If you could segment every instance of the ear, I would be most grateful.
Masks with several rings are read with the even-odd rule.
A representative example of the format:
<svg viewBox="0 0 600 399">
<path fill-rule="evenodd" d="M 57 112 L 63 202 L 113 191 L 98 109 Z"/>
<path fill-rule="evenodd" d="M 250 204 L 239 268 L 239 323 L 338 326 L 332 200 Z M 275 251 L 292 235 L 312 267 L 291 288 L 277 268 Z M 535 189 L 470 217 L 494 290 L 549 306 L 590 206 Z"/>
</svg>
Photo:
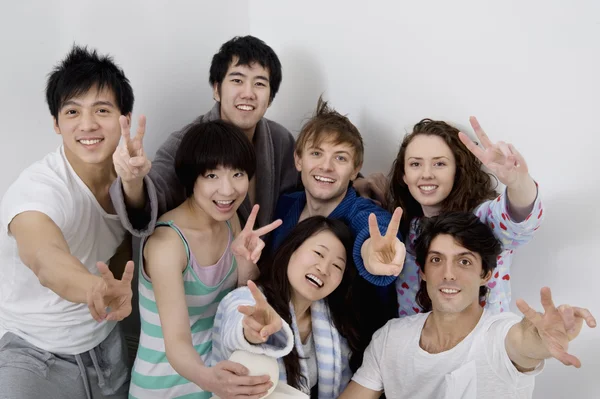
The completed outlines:
<svg viewBox="0 0 600 399">
<path fill-rule="evenodd" d="M 481 280 L 480 286 L 482 286 L 488 283 L 492 276 L 492 272 L 494 271 L 489 271 Z"/>
<path fill-rule="evenodd" d="M 57 119 L 53 117 L 52 119 L 53 119 L 54 130 L 56 134 L 60 135 L 61 134 Z"/>
<path fill-rule="evenodd" d="M 421 269 L 419 267 L 419 275 L 422 281 L 426 281 L 425 275 Z"/>
<path fill-rule="evenodd" d="M 220 87 L 219 83 L 214 83 L 213 86 L 213 99 L 218 102 L 220 102 Z"/>
<path fill-rule="evenodd" d="M 301 158 L 297 153 L 298 152 L 294 151 L 294 161 L 297 171 L 300 172 L 302 171 L 302 167 Z"/>
<path fill-rule="evenodd" d="M 407 181 L 406 180 L 406 174 L 403 174 L 403 177 L 402 177 L 405 184 L 408 185 Z"/>
</svg>

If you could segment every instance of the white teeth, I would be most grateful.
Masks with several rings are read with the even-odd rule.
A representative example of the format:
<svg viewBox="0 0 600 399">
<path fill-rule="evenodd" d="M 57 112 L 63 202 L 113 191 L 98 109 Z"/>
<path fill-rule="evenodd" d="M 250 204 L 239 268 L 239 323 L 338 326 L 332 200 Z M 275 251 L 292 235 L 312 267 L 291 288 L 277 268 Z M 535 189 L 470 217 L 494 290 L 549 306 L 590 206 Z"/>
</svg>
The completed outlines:
<svg viewBox="0 0 600 399">
<path fill-rule="evenodd" d="M 426 186 L 419 186 L 420 189 L 424 191 L 430 191 L 434 190 L 439 186 L 433 185 L 430 185 Z"/>
<path fill-rule="evenodd" d="M 237 108 L 238 109 L 246 111 L 250 111 L 254 110 L 254 107 L 249 105 L 238 105 Z"/>
<path fill-rule="evenodd" d="M 308 274 L 307 273 L 306 278 L 315 283 L 318 287 L 322 287 L 323 285 L 323 281 L 321 280 L 313 274 Z"/>
<path fill-rule="evenodd" d="M 451 289 L 441 289 L 440 291 L 444 292 L 442 293 L 450 294 L 454 294 L 459 292 L 459 290 Z"/>
<path fill-rule="evenodd" d="M 235 201 L 233 200 L 228 201 L 216 200 L 215 202 L 220 205 L 229 205 L 233 203 Z"/>
<path fill-rule="evenodd" d="M 333 179 L 321 176 L 314 176 L 315 180 L 328 183 L 333 183 L 336 181 Z"/>
<path fill-rule="evenodd" d="M 91 140 L 79 140 L 79 142 L 85 145 L 90 145 L 98 143 L 103 140 L 101 139 L 93 139 Z"/>
</svg>

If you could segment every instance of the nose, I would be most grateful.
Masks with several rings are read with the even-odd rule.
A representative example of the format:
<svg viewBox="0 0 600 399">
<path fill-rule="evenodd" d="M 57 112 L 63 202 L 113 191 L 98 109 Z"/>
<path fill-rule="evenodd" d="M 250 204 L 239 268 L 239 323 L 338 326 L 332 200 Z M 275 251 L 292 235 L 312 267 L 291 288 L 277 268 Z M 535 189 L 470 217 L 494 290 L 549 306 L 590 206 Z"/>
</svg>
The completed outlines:
<svg viewBox="0 0 600 399">
<path fill-rule="evenodd" d="M 248 82 L 244 82 L 242 89 L 241 97 L 245 99 L 254 99 L 255 97 L 254 86 L 252 82 L 246 81 Z"/>
<path fill-rule="evenodd" d="M 326 171 L 332 171 L 333 169 L 333 161 L 332 157 L 325 156 L 323 159 L 321 166 L 322 169 Z"/>
<path fill-rule="evenodd" d="M 230 196 L 234 194 L 235 193 L 235 189 L 234 188 L 233 183 L 229 177 L 225 177 L 221 180 L 221 184 L 219 187 L 219 193 L 224 196 Z"/>
<path fill-rule="evenodd" d="M 446 262 L 444 266 L 443 265 L 444 280 L 447 281 L 455 281 L 456 277 L 454 271 L 454 265 L 450 262 Z"/>
<path fill-rule="evenodd" d="M 322 259 L 321 260 L 321 261 L 317 263 L 317 265 L 316 267 L 320 274 L 324 275 L 322 276 L 327 276 L 329 275 L 330 267 L 331 267 L 328 262 Z"/>
<path fill-rule="evenodd" d="M 434 177 L 433 173 L 433 169 L 431 165 L 426 165 L 428 164 L 424 165 L 423 170 L 422 177 L 425 179 L 430 179 Z"/>
<path fill-rule="evenodd" d="M 92 131 L 97 129 L 98 127 L 94 114 L 90 112 L 82 112 L 80 119 L 79 127 L 81 131 Z"/>
</svg>

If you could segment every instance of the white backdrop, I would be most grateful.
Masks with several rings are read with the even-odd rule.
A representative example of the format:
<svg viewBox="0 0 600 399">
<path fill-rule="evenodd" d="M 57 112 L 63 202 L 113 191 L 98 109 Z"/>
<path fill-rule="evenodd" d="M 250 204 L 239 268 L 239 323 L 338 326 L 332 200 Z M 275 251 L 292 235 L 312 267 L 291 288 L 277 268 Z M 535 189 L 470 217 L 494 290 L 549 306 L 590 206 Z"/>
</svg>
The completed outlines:
<svg viewBox="0 0 600 399">
<path fill-rule="evenodd" d="M 44 98 L 45 76 L 75 41 L 112 54 L 132 81 L 136 97 L 134 112 L 148 115 L 147 150 L 152 155 L 168 134 L 210 109 L 212 96 L 207 82 L 210 59 L 219 46 L 234 35 L 253 34 L 270 44 L 280 56 L 284 69 L 282 87 L 267 115 L 297 133 L 304 118 L 310 115 L 320 93 L 357 124 L 366 142 L 365 172 L 388 171 L 404 132 L 423 117 L 446 120 L 467 129 L 469 115 L 476 115 L 492 139 L 512 142 L 527 159 L 532 174 L 539 183 L 547 211 L 546 221 L 533 241 L 517 253 L 513 274 L 514 299 L 521 297 L 539 307 L 539 287 L 552 286 L 556 302 L 588 306 L 600 319 L 599 262 L 596 252 L 600 238 L 600 212 L 594 210 L 600 190 L 596 158 L 600 129 L 594 119 L 600 108 L 600 2 L 593 0 L 544 0 L 489 2 L 472 0 L 436 1 L 365 1 L 314 1 L 291 2 L 272 0 L 189 2 L 108 1 L 104 3 L 56 0 L 43 2 L 15 2 L 4 4 L 0 18 L 0 112 L 3 128 L 0 156 L 0 194 L 25 167 L 59 145 Z M 600 387 L 600 330 L 585 329 L 571 351 L 582 359 L 583 369 L 566 368 L 552 360 L 537 380 L 535 398 L 597 398 Z"/>
</svg>

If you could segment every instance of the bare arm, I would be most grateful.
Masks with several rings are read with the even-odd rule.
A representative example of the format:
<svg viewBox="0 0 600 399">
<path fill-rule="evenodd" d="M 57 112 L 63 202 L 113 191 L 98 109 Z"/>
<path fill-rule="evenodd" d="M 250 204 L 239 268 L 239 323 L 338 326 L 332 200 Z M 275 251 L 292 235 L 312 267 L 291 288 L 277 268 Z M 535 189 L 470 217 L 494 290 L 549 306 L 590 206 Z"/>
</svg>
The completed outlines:
<svg viewBox="0 0 600 399">
<path fill-rule="evenodd" d="M 91 274 L 81 262 L 71 254 L 67 243 L 59 227 L 46 215 L 37 211 L 27 211 L 15 216 L 9 225 L 9 230 L 16 240 L 20 258 L 26 266 L 30 268 L 37 277 L 42 285 L 50 289 L 62 298 L 75 303 L 88 303 L 88 295 L 93 289 L 95 285 L 102 281 L 101 277 Z"/>
<path fill-rule="evenodd" d="M 382 391 L 374 391 L 363 386 L 359 384 L 354 381 L 350 381 L 347 387 L 339 397 L 339 399 L 377 399 L 381 397 Z"/>
</svg>

